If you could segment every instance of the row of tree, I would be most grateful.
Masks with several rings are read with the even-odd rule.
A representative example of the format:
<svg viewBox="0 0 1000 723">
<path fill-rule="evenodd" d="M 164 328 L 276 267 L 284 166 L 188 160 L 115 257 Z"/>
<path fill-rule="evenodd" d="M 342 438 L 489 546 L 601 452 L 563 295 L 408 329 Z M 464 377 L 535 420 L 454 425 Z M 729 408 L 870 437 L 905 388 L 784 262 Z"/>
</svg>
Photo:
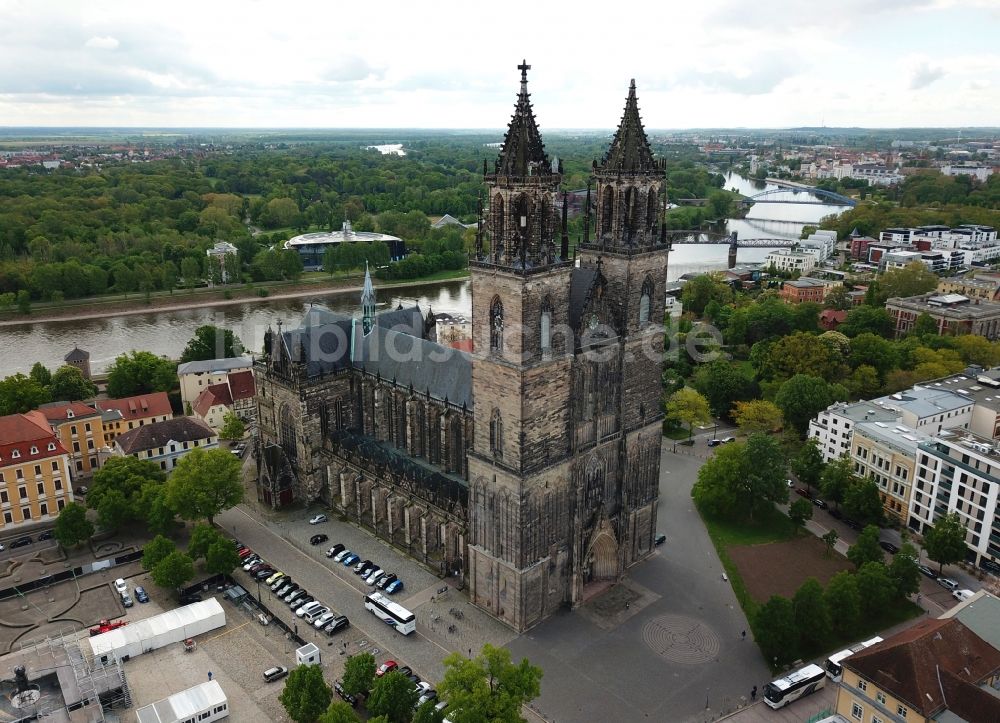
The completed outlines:
<svg viewBox="0 0 1000 723">
<path fill-rule="evenodd" d="M 78 401 L 92 397 L 96 392 L 96 387 L 84 377 L 80 369 L 71 365 L 63 365 L 53 373 L 40 363 L 35 363 L 31 369 L 29 375 L 18 373 L 0 380 L 0 416 L 12 414 L 25 413 L 51 401 Z"/>
</svg>

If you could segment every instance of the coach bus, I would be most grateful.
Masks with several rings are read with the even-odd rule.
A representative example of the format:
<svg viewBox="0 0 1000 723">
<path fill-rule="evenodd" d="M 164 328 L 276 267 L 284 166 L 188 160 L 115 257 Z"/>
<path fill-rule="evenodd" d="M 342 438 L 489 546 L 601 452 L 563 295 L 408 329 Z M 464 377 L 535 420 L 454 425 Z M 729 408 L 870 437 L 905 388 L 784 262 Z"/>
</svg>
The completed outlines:
<svg viewBox="0 0 1000 723">
<path fill-rule="evenodd" d="M 826 673 L 819 665 L 810 664 L 783 677 L 765 685 L 763 692 L 765 703 L 773 709 L 778 709 L 789 703 L 825 687 Z"/>
<path fill-rule="evenodd" d="M 869 640 L 857 644 L 845 650 L 838 652 L 826 659 L 825 663 L 826 673 L 829 678 L 835 682 L 840 681 L 842 677 L 843 669 L 841 664 L 843 660 L 855 653 L 870 647 L 882 641 L 882 638 L 877 636 Z"/>
<path fill-rule="evenodd" d="M 365 608 L 393 627 L 405 636 L 415 631 L 415 615 L 408 610 L 379 593 L 375 592 L 365 596 Z"/>
</svg>

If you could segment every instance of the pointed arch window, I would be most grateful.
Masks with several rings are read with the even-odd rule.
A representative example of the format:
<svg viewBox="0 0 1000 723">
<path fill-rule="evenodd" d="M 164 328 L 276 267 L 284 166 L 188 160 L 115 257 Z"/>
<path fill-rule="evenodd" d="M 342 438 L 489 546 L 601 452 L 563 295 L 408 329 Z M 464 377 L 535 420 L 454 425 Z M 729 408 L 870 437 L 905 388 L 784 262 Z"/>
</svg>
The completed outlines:
<svg viewBox="0 0 1000 723">
<path fill-rule="evenodd" d="M 546 297 L 543 303 L 540 315 L 540 347 L 543 354 L 551 351 L 551 335 L 552 313 L 552 308 L 550 300 Z"/>
<path fill-rule="evenodd" d="M 649 322 L 650 309 L 653 292 L 653 286 L 651 278 L 647 277 L 643 283 L 639 307 L 639 324 L 642 325 Z"/>
<path fill-rule="evenodd" d="M 504 199 L 502 195 L 498 194 L 493 198 L 493 206 L 492 210 L 493 222 L 492 237 L 491 239 L 494 255 L 502 253 L 504 246 L 504 239 L 506 227 L 506 220 Z"/>
<path fill-rule="evenodd" d="M 504 315 L 503 305 L 499 297 L 494 297 L 490 309 L 490 350 L 499 352 L 503 350 L 503 337 Z"/>
<path fill-rule="evenodd" d="M 614 207 L 614 189 L 609 186 L 604 189 L 601 201 L 600 230 L 601 235 L 611 233 Z"/>
<path fill-rule="evenodd" d="M 638 196 L 638 192 L 635 187 L 629 186 L 625 192 L 624 224 L 623 224 L 626 237 L 630 237 L 633 233 L 635 229 L 635 221 Z"/>
<path fill-rule="evenodd" d="M 490 425 L 490 448 L 493 455 L 498 458 L 502 458 L 503 452 L 503 424 L 498 407 L 494 408 L 491 416 Z"/>
<path fill-rule="evenodd" d="M 297 445 L 296 420 L 294 416 L 290 405 L 286 404 L 281 407 L 279 414 L 280 420 L 279 432 L 280 444 L 287 457 L 293 460 L 297 458 Z"/>
<path fill-rule="evenodd" d="M 654 187 L 649 189 L 647 196 L 646 227 L 652 233 L 655 229 L 657 224 L 658 198 L 658 190 Z"/>
</svg>

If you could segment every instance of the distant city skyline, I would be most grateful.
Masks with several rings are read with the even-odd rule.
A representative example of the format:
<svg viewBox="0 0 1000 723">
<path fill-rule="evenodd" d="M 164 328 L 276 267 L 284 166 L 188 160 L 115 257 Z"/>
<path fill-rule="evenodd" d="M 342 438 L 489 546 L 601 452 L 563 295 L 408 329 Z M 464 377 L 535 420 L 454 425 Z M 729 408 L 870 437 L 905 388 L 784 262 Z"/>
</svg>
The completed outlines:
<svg viewBox="0 0 1000 723">
<path fill-rule="evenodd" d="M 753 4 L 724 0 L 687 4 L 646 2 L 600 6 L 514 2 L 488 6 L 447 0 L 430 5 L 392 1 L 372 4 L 235 2 L 148 4 L 107 0 L 91 3 L 0 0 L 0 126 L 101 126 L 271 128 L 500 128 L 511 114 L 518 85 L 517 64 L 525 57 L 530 65 L 529 86 L 541 129 L 612 129 L 618 122 L 630 78 L 635 78 L 647 128 L 923 127 L 994 126 L 1000 123 L 1000 51 L 995 49 L 1000 7 L 996 0 L 847 0 L 824 6 L 793 0 Z"/>
</svg>

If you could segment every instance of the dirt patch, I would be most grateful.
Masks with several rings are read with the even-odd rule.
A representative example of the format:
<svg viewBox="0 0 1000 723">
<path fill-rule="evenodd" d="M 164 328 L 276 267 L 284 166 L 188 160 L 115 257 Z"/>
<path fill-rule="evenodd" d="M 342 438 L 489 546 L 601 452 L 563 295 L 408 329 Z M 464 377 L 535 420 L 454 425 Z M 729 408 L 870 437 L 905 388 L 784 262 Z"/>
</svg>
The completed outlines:
<svg viewBox="0 0 1000 723">
<path fill-rule="evenodd" d="M 848 570 L 853 567 L 841 554 L 832 552 L 826 557 L 826 544 L 811 534 L 788 541 L 749 546 L 731 546 L 727 548 L 728 555 L 739 570 L 748 592 L 755 601 L 763 604 L 773 595 L 778 595 L 791 599 L 804 581 L 810 577 L 815 577 L 824 586 L 834 574 L 842 570 Z"/>
</svg>

